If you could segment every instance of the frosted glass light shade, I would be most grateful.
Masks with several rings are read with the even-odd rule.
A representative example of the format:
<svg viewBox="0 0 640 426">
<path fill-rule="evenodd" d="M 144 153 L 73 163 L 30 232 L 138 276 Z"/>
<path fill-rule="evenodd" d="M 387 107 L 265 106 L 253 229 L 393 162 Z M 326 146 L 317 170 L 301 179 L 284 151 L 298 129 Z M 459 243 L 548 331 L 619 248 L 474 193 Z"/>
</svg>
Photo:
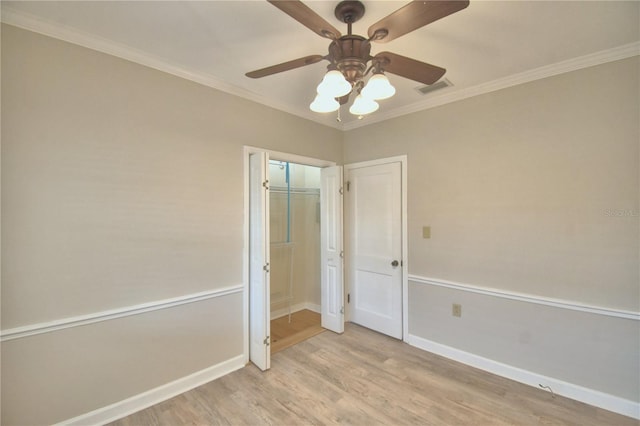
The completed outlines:
<svg viewBox="0 0 640 426">
<path fill-rule="evenodd" d="M 365 97 L 361 94 L 357 96 L 349 110 L 349 112 L 355 115 L 365 115 L 374 112 L 379 108 L 379 104 L 375 100 Z"/>
<path fill-rule="evenodd" d="M 331 70 L 325 75 L 322 81 L 317 88 L 317 93 L 333 98 L 341 97 L 351 92 L 352 88 L 350 83 L 345 78 L 341 72 L 337 70 Z"/>
<path fill-rule="evenodd" d="M 395 94 L 396 90 L 390 83 L 387 77 L 383 74 L 379 73 L 371 76 L 366 86 L 362 90 L 362 95 L 368 98 L 375 100 L 380 100 L 389 98 Z"/>
<path fill-rule="evenodd" d="M 335 98 L 318 93 L 314 100 L 310 105 L 310 109 L 315 112 L 322 113 L 326 113 L 335 111 L 339 109 L 340 105 Z"/>
</svg>

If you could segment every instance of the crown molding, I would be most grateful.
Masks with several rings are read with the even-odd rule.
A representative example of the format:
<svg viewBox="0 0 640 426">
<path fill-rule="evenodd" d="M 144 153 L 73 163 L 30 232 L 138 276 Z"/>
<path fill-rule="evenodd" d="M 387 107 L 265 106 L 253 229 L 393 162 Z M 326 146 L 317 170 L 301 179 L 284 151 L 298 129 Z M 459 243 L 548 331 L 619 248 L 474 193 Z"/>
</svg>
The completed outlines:
<svg viewBox="0 0 640 426">
<path fill-rule="evenodd" d="M 301 111 L 279 102 L 274 101 L 256 93 L 226 82 L 206 73 L 195 71 L 184 66 L 150 54 L 130 46 L 59 24 L 53 23 L 32 15 L 17 11 L 3 4 L 0 22 L 10 25 L 107 54 L 179 77 L 236 96 L 324 125 L 342 130 L 341 123 L 329 123 L 320 120 L 318 115 L 310 111 Z"/>
<path fill-rule="evenodd" d="M 1 22 L 94 50 L 114 56 L 183 78 L 293 115 L 305 119 L 340 130 L 347 131 L 472 97 L 537 80 L 605 63 L 640 55 L 640 41 L 605 50 L 508 76 L 474 86 L 460 89 L 451 88 L 446 92 L 415 103 L 386 112 L 380 112 L 365 119 L 339 123 L 327 121 L 325 115 L 319 115 L 307 110 L 302 111 L 223 81 L 209 74 L 191 70 L 179 64 L 146 53 L 135 48 L 65 26 L 52 23 L 32 15 L 16 11 L 3 4 L 1 16 Z"/>
<path fill-rule="evenodd" d="M 358 122 L 347 123 L 342 127 L 346 131 L 420 111 L 440 106 L 457 101 L 545 78 L 593 66 L 624 59 L 640 55 L 640 42 L 632 43 L 567 60 L 501 78 L 474 86 L 457 90 L 450 88 L 444 93 L 430 97 L 422 101 L 392 110 L 386 113 L 379 113 L 368 118 L 366 123 Z"/>
</svg>

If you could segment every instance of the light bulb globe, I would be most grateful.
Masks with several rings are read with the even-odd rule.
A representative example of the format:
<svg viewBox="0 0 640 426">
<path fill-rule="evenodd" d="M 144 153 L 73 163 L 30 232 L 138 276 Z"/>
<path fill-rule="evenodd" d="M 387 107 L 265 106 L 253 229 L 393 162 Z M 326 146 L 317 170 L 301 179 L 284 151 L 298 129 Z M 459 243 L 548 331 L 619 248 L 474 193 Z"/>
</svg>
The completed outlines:
<svg viewBox="0 0 640 426">
<path fill-rule="evenodd" d="M 379 73 L 371 76 L 367 84 L 362 90 L 362 95 L 368 98 L 375 100 L 380 100 L 387 99 L 394 95 L 396 91 L 394 87 L 390 83 L 387 77 L 383 73 Z"/>
<path fill-rule="evenodd" d="M 347 81 L 342 73 L 337 70 L 331 70 L 325 75 L 322 81 L 317 88 L 317 93 L 334 98 L 341 97 L 351 92 L 352 88 L 351 84 Z"/>
<path fill-rule="evenodd" d="M 357 96 L 349 110 L 350 113 L 356 115 L 360 116 L 369 114 L 375 112 L 379 108 L 379 104 L 375 100 L 365 97 L 361 94 Z"/>
<path fill-rule="evenodd" d="M 333 112 L 339 109 L 340 105 L 334 98 L 323 95 L 318 93 L 314 100 L 310 105 L 310 109 L 314 112 L 322 113 L 326 113 Z"/>
</svg>

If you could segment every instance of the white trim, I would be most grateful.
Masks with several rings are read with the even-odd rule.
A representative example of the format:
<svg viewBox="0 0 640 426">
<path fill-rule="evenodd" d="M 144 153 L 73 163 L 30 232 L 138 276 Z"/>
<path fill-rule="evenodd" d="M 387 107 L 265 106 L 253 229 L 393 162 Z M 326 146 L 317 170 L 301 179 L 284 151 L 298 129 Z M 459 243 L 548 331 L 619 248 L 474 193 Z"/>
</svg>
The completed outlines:
<svg viewBox="0 0 640 426">
<path fill-rule="evenodd" d="M 174 397 L 244 367 L 244 355 L 239 355 L 220 363 L 174 381 L 110 405 L 61 422 L 56 425 L 97 425 L 109 423 Z"/>
<path fill-rule="evenodd" d="M 640 419 L 640 403 L 563 381 L 489 359 L 413 335 L 409 335 L 407 343 L 413 346 L 479 369 L 525 384 L 538 388 L 540 384 L 550 387 L 554 393 L 560 395 L 633 418 Z"/>
<path fill-rule="evenodd" d="M 416 283 L 430 285 L 475 293 L 490 296 L 559 308 L 601 315 L 640 321 L 640 312 L 636 312 L 598 306 L 590 305 L 579 302 L 544 297 L 528 294 L 513 292 L 497 289 L 477 286 L 438 279 L 423 277 L 411 274 L 409 280 Z"/>
<path fill-rule="evenodd" d="M 249 176 L 249 157 L 252 152 L 256 152 L 255 148 L 244 146 L 243 149 L 243 285 L 245 289 L 243 296 L 243 352 L 245 364 L 250 362 L 249 355 L 249 318 L 250 314 L 249 305 L 249 266 L 250 256 L 249 251 L 250 247 L 249 243 L 250 221 L 249 196 L 250 187 Z"/>
<path fill-rule="evenodd" d="M 245 147 L 245 157 L 252 153 L 261 152 L 265 152 L 269 154 L 269 160 L 283 161 L 293 163 L 321 168 L 335 166 L 337 162 L 299 155 L 267 149 L 247 145 Z"/>
<path fill-rule="evenodd" d="M 386 164 L 390 163 L 399 162 L 406 166 L 407 155 L 400 155 L 396 156 L 384 158 L 365 161 L 355 163 L 345 164 L 344 167 L 345 170 L 349 170 L 358 168 L 367 167 Z"/>
<path fill-rule="evenodd" d="M 477 85 L 457 90 L 453 88 L 446 91 L 439 95 L 430 97 L 422 101 L 410 104 L 404 107 L 396 108 L 386 113 L 377 113 L 367 117 L 367 120 L 357 120 L 343 124 L 343 130 L 346 131 L 383 121 L 440 106 L 457 101 L 488 93 L 553 76 L 640 55 L 640 42 L 635 42 L 601 51 L 522 72 Z"/>
<path fill-rule="evenodd" d="M 407 339 L 409 334 L 408 327 L 409 322 L 408 295 L 409 260 L 408 239 L 408 159 L 407 155 L 403 155 L 402 158 L 401 182 L 402 188 L 402 213 L 401 211 L 402 220 L 402 281 L 403 337 L 403 341 Z"/>
<path fill-rule="evenodd" d="M 354 169 L 398 162 L 401 163 L 401 183 L 402 195 L 401 206 L 402 210 L 401 214 L 402 226 L 402 260 L 403 264 L 402 271 L 402 334 L 404 342 L 408 335 L 408 283 L 410 276 L 408 272 L 409 268 L 408 255 L 408 205 L 407 201 L 408 195 L 408 155 L 402 155 L 348 164 L 344 165 L 344 172 L 346 177 L 346 171 Z M 345 279 L 345 292 L 349 292 L 349 284 Z M 347 312 L 350 318 L 350 308 Z"/>
<path fill-rule="evenodd" d="M 115 309 L 97 312 L 89 314 L 71 317 L 40 323 L 33 324 L 0 331 L 0 341 L 2 342 L 79 326 L 145 313 L 177 306 L 192 303 L 236 293 L 243 292 L 244 285 L 236 285 L 217 289 L 161 300 Z"/>
<path fill-rule="evenodd" d="M 306 309 L 316 313 L 321 313 L 321 306 L 318 304 L 310 303 L 306 302 L 302 302 L 291 306 L 291 312 L 292 314 Z M 289 315 L 289 308 L 282 308 L 277 310 L 271 311 L 271 320 L 277 319 Z"/>
</svg>

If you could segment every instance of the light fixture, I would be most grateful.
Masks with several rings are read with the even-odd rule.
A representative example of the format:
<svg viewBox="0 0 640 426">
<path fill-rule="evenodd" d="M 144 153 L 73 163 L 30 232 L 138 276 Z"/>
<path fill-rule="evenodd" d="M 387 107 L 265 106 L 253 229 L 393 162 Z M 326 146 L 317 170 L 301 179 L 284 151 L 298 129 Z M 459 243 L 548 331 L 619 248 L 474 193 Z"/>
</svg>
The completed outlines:
<svg viewBox="0 0 640 426">
<path fill-rule="evenodd" d="M 389 98 L 395 94 L 396 90 L 390 83 L 387 77 L 381 72 L 372 75 L 365 87 L 362 89 L 361 94 L 365 97 L 374 100 L 381 100 Z"/>
<path fill-rule="evenodd" d="M 314 100 L 310 105 L 310 109 L 315 112 L 322 113 L 334 112 L 339 109 L 340 105 L 334 98 L 329 95 L 318 93 Z"/>
<path fill-rule="evenodd" d="M 317 88 L 317 93 L 328 96 L 332 98 L 336 98 L 344 96 L 351 92 L 352 88 L 351 84 L 347 81 L 342 73 L 336 69 L 334 69 L 327 72 L 322 81 Z"/>
<path fill-rule="evenodd" d="M 447 71 L 443 68 L 390 52 L 371 54 L 372 42 L 386 43 L 435 21 L 466 8 L 469 4 L 469 0 L 449 1 L 412 1 L 369 27 L 366 37 L 353 33 L 353 25 L 364 16 L 365 7 L 360 0 L 342 0 L 335 6 L 334 15 L 339 21 L 347 25 L 347 33 L 343 34 L 301 1 L 282 1 L 268 0 L 276 7 L 318 35 L 330 40 L 327 55 L 313 54 L 246 73 L 247 78 L 260 78 L 314 64 L 324 60 L 329 62 L 325 76 L 317 87 L 318 95 L 309 107 L 314 111 L 329 112 L 337 109 L 337 120 L 340 121 L 340 106 L 352 99 L 353 104 L 349 111 L 360 116 L 375 111 L 379 106 L 375 101 L 389 98 L 395 94 L 395 89 L 383 73 L 387 72 L 428 85 L 436 83 Z M 365 78 L 370 81 L 365 85 Z"/>
<path fill-rule="evenodd" d="M 379 104 L 374 100 L 370 98 L 363 96 L 363 94 L 359 94 L 355 99 L 352 105 L 349 110 L 349 112 L 355 115 L 360 116 L 366 115 L 375 112 L 379 108 Z"/>
<path fill-rule="evenodd" d="M 362 119 L 362 116 L 375 112 L 379 107 L 377 100 L 387 99 L 394 95 L 396 91 L 383 72 L 384 61 L 377 61 L 365 72 L 365 63 L 361 61 L 346 61 L 330 66 L 322 81 L 317 87 L 317 96 L 310 105 L 310 109 L 315 112 L 324 113 L 339 110 L 341 104 L 337 100 L 354 92 L 358 93 L 348 111 Z M 373 69 L 373 74 L 365 85 L 364 78 Z"/>
<path fill-rule="evenodd" d="M 329 47 L 329 55 L 321 59 L 326 59 L 330 62 L 323 80 L 317 87 L 318 95 L 310 107 L 315 111 L 319 110 L 325 112 L 338 110 L 337 120 L 340 121 L 340 105 L 346 103 L 351 96 L 352 104 L 348 111 L 360 118 L 378 110 L 379 104 L 375 101 L 389 98 L 395 94 L 395 89 L 390 83 L 384 72 L 387 68 L 395 73 L 400 70 L 400 75 L 404 75 L 405 64 L 409 59 L 386 52 L 371 56 L 371 41 L 380 41 L 388 35 L 388 29 L 382 28 L 377 30 L 367 38 L 352 33 L 352 24 L 362 17 L 364 10 L 362 4 L 356 1 L 343 1 L 336 7 L 336 17 L 348 25 L 348 34 L 329 37 L 333 40 Z M 305 64 L 318 62 L 319 55 L 301 59 Z M 332 98 L 337 104 L 328 100 L 325 98 Z M 406 65 L 410 68 L 414 65 Z"/>
</svg>

